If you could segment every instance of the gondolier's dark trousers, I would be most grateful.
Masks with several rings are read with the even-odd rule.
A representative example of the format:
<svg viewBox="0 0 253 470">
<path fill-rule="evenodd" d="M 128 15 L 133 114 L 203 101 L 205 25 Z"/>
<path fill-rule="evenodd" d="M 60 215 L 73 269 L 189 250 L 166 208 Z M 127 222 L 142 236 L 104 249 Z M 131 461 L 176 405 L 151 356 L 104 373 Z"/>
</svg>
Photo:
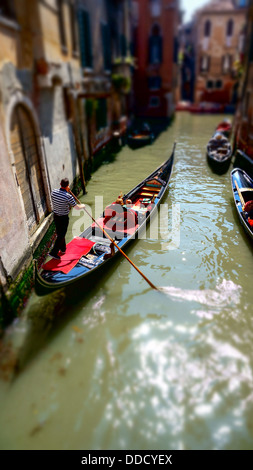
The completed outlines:
<svg viewBox="0 0 253 470">
<path fill-rule="evenodd" d="M 67 215 L 60 216 L 56 214 L 54 214 L 54 220 L 56 228 L 56 232 L 57 236 L 53 249 L 51 251 L 52 254 L 57 255 L 59 250 L 63 252 L 67 251 L 66 250 L 66 245 L 65 236 L 67 232 L 69 221 L 69 216 Z"/>
</svg>

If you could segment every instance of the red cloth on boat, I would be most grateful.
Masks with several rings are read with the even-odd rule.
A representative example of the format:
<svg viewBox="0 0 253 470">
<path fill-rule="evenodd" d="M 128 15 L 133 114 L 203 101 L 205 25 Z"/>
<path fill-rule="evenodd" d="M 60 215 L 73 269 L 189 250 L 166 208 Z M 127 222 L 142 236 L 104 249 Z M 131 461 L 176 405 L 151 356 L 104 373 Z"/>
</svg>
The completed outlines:
<svg viewBox="0 0 253 470">
<path fill-rule="evenodd" d="M 130 208 L 127 209 L 120 205 L 121 204 L 113 203 L 105 208 L 104 215 L 106 216 L 98 218 L 97 222 L 103 229 L 107 230 L 118 231 L 116 232 L 126 233 L 129 235 L 133 235 L 138 227 L 138 218 L 136 212 L 131 210 Z M 92 225 L 93 228 L 98 228 L 98 225 L 94 222 Z"/>
<path fill-rule="evenodd" d="M 97 222 L 105 231 L 110 230 L 114 231 L 114 228 L 117 232 L 122 233 L 126 233 L 129 235 L 133 235 L 139 226 L 137 223 L 134 227 L 125 228 L 123 223 L 122 226 L 119 221 L 115 221 L 113 218 L 105 222 L 105 220 L 102 216 L 102 218 L 97 219 Z M 97 229 L 95 230 L 99 230 L 98 224 L 94 223 L 93 222 L 92 227 Z"/>
<path fill-rule="evenodd" d="M 44 270 L 55 271 L 60 271 L 66 274 L 77 264 L 80 258 L 88 253 L 91 249 L 94 244 L 95 243 L 85 238 L 79 237 L 75 237 L 71 242 L 67 244 L 66 249 L 66 254 L 62 255 L 60 260 L 52 259 L 43 265 L 42 267 Z"/>
<path fill-rule="evenodd" d="M 248 218 L 248 222 L 251 227 L 253 227 L 253 219 Z"/>
</svg>

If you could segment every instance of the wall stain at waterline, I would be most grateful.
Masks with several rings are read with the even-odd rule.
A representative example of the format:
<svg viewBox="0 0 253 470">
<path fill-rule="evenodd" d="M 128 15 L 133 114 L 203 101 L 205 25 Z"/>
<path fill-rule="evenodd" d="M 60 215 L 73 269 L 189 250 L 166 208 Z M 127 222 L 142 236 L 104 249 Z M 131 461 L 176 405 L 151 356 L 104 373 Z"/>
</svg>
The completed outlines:
<svg viewBox="0 0 253 470">
<path fill-rule="evenodd" d="M 34 265 L 32 261 L 28 267 L 18 277 L 14 282 L 11 282 L 7 293 L 2 292 L 0 299 L 0 336 L 4 333 L 4 329 L 16 318 L 20 316 L 28 300 L 34 285 Z M 55 238 L 55 225 L 52 223 L 34 253 L 33 258 L 37 259 L 39 267 L 43 262 Z"/>
</svg>

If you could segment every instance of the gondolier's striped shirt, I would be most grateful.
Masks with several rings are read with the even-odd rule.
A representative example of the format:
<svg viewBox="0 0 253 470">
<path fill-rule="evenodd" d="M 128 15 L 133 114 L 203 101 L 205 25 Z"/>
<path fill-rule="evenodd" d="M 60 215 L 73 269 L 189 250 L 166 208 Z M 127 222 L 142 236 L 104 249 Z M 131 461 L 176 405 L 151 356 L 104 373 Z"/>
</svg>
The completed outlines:
<svg viewBox="0 0 253 470">
<path fill-rule="evenodd" d="M 53 212 L 57 215 L 59 216 L 68 215 L 72 205 L 73 208 L 76 204 L 76 203 L 75 199 L 64 189 L 60 188 L 61 189 L 55 189 L 52 191 L 51 196 L 53 207 Z"/>
</svg>

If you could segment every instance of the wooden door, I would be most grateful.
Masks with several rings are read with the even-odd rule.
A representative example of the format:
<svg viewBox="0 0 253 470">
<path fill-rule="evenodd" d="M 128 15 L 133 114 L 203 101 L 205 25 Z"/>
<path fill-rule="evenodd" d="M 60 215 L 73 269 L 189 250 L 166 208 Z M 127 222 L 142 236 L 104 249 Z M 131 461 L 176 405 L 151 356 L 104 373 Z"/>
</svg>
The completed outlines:
<svg viewBox="0 0 253 470">
<path fill-rule="evenodd" d="M 34 126 L 30 114 L 23 105 L 17 105 L 13 112 L 11 124 L 11 146 L 14 156 L 16 172 L 17 183 L 20 187 L 27 219 L 29 233 L 31 234 L 36 230 L 37 226 L 45 214 L 47 210 L 45 190 L 43 182 L 39 150 Z"/>
</svg>

